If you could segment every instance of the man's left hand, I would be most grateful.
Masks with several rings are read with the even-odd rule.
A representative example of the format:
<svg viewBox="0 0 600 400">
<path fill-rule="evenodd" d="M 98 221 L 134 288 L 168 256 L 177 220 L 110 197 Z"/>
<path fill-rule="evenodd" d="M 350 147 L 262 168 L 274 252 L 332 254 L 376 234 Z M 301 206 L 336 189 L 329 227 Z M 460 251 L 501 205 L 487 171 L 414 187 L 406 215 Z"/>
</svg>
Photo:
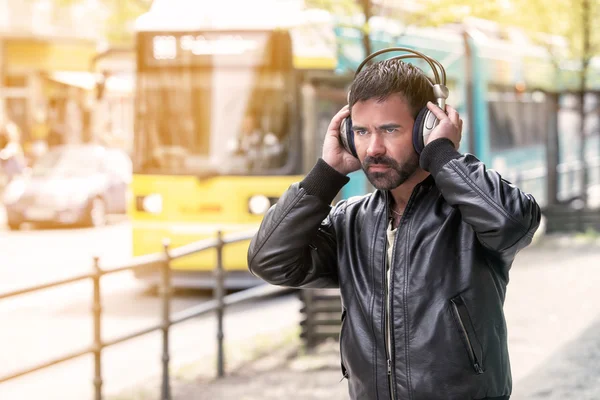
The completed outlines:
<svg viewBox="0 0 600 400">
<path fill-rule="evenodd" d="M 456 149 L 458 150 L 462 136 L 462 128 L 463 122 L 456 110 L 446 104 L 446 113 L 434 103 L 428 101 L 427 106 L 437 118 L 439 120 L 439 124 L 435 127 L 429 136 L 425 145 L 437 139 L 446 138 L 452 141 Z"/>
</svg>

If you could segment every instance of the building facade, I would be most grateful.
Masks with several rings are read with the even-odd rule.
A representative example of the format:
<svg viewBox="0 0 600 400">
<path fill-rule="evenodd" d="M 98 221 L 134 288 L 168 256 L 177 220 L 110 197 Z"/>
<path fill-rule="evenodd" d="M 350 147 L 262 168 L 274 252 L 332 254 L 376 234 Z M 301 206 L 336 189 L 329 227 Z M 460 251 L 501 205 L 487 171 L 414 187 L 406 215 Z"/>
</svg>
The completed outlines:
<svg viewBox="0 0 600 400">
<path fill-rule="evenodd" d="M 90 90 L 77 82 L 76 76 L 90 72 L 91 64 L 101 40 L 103 18 L 95 1 L 82 2 L 70 7 L 58 7 L 53 0 L 24 1 L 20 0 L 0 0 L 0 126 L 11 122 L 19 128 L 21 142 L 25 149 L 34 142 L 47 139 L 49 135 L 59 133 L 65 142 L 76 142 L 87 141 L 92 136 L 89 127 L 90 112 L 89 108 Z"/>
</svg>

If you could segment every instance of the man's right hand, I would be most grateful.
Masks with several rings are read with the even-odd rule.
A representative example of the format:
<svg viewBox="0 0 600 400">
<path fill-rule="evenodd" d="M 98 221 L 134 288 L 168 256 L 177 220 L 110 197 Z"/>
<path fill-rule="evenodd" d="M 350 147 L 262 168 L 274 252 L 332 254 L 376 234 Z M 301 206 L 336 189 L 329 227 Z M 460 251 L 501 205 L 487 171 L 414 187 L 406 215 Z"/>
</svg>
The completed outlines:
<svg viewBox="0 0 600 400">
<path fill-rule="evenodd" d="M 346 105 L 333 117 L 329 126 L 324 140 L 322 157 L 325 162 L 339 172 L 345 175 L 356 170 L 360 169 L 361 165 L 360 161 L 347 151 L 343 147 L 340 140 L 340 126 L 344 118 L 350 117 L 349 105 Z"/>
</svg>

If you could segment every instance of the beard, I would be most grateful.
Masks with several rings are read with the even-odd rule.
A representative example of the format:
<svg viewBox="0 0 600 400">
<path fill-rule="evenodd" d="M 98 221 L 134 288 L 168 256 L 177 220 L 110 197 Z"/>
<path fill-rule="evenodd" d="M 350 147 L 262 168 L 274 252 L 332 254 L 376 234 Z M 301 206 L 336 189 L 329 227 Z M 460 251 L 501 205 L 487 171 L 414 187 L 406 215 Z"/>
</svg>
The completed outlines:
<svg viewBox="0 0 600 400">
<path fill-rule="evenodd" d="M 382 190 L 391 190 L 396 188 L 402 184 L 413 175 L 419 167 L 419 156 L 414 152 L 409 159 L 404 163 L 400 164 L 395 160 L 391 158 L 383 156 L 381 157 L 373 157 L 367 156 L 362 164 L 362 168 L 371 184 L 377 189 Z M 370 172 L 368 167 L 375 164 L 390 167 L 386 172 Z"/>
</svg>

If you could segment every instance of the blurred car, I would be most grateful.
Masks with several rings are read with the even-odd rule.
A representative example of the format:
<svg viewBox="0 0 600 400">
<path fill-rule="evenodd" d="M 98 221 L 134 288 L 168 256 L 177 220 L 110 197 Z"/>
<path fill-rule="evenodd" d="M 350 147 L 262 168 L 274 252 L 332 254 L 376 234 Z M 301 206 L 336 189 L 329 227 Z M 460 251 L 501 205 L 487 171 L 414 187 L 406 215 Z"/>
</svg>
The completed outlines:
<svg viewBox="0 0 600 400">
<path fill-rule="evenodd" d="M 5 189 L 3 200 L 5 206 L 8 226 L 12 230 L 18 230 L 23 222 L 42 223 L 56 223 L 66 225 L 101 226 L 106 224 L 106 218 L 108 214 L 126 213 L 128 189 L 132 176 L 132 162 L 124 151 L 117 149 L 111 149 L 96 145 L 64 145 L 52 149 L 38 159 L 28 172 L 12 180 Z"/>
</svg>

